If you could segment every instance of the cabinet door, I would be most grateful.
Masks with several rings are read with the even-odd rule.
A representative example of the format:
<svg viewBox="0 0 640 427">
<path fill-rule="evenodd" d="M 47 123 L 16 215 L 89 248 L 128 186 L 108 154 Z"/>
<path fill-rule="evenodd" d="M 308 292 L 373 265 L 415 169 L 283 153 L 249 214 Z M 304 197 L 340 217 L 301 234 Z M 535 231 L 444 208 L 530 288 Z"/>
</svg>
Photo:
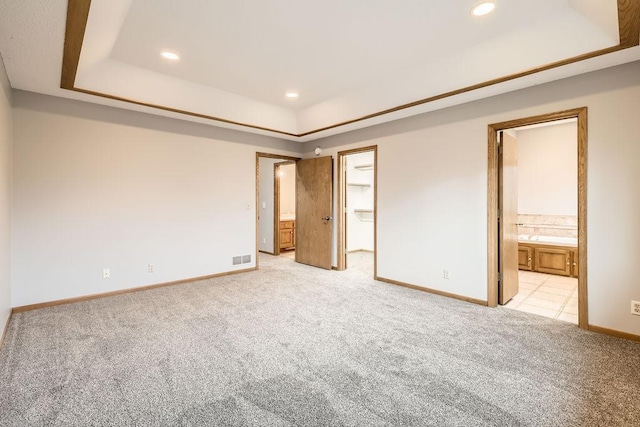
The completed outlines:
<svg viewBox="0 0 640 427">
<path fill-rule="evenodd" d="M 293 229 L 280 229 L 280 248 L 283 249 L 289 248 L 293 246 L 293 239 L 292 237 Z"/>
<path fill-rule="evenodd" d="M 531 271 L 533 267 L 533 248 L 528 246 L 518 245 L 518 262 L 520 270 L 526 270 Z"/>
<path fill-rule="evenodd" d="M 569 249 L 555 248 L 535 248 L 535 271 L 552 274 L 567 276 L 571 276 L 571 252 Z"/>
<path fill-rule="evenodd" d="M 572 268 L 571 275 L 574 277 L 578 277 L 579 267 L 578 251 L 576 250 L 572 250 L 574 251 L 571 251 L 572 264 Z"/>
</svg>

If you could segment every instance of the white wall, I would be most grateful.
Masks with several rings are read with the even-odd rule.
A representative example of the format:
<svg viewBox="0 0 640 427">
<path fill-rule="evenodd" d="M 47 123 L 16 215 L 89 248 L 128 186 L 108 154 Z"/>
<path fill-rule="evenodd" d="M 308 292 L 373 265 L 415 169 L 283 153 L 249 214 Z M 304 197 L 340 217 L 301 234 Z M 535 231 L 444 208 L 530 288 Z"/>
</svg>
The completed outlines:
<svg viewBox="0 0 640 427">
<path fill-rule="evenodd" d="M 518 155 L 518 214 L 569 215 L 577 216 L 577 122 L 572 122 L 516 131 Z"/>
<path fill-rule="evenodd" d="M 11 185 L 12 141 L 12 90 L 9 83 L 2 58 L 0 56 L 0 338 L 11 311 Z"/>
<path fill-rule="evenodd" d="M 274 253 L 274 164 L 282 161 L 281 159 L 277 159 L 262 157 L 259 160 L 259 234 L 258 238 L 259 244 L 259 250 L 269 253 Z"/>
<path fill-rule="evenodd" d="M 256 201 L 255 156 L 257 151 L 268 151 L 291 156 L 295 143 L 81 102 L 16 91 L 14 95 L 13 305 L 18 306 L 213 274 L 254 267 L 256 250 Z M 252 263 L 232 266 L 232 256 L 252 255 Z M 111 279 L 102 279 L 102 268 L 111 268 Z M 155 263 L 155 273 L 147 273 L 148 263 Z"/>
<path fill-rule="evenodd" d="M 296 178 L 296 173 L 295 164 L 288 164 L 280 166 L 279 170 L 281 174 L 280 179 L 280 211 L 281 215 L 291 215 L 295 216 L 296 210 L 295 200 L 296 192 L 295 182 Z"/>
<path fill-rule="evenodd" d="M 352 154 L 346 156 L 346 179 L 347 183 L 353 183 L 368 184 L 370 187 L 354 186 L 347 185 L 347 251 L 365 250 L 370 251 L 374 251 L 374 224 L 372 220 L 362 219 L 354 211 L 354 209 L 374 209 L 374 170 L 361 170 L 353 168 L 359 165 L 374 164 L 374 151 Z M 366 218 L 372 217 L 372 215 L 367 213 Z"/>
<path fill-rule="evenodd" d="M 378 144 L 378 276 L 483 300 L 487 300 L 487 124 L 581 107 L 588 106 L 588 283 L 590 324 L 640 335 L 640 317 L 630 315 L 630 299 L 640 300 L 640 287 L 636 266 L 640 243 L 640 169 L 637 164 L 640 157 L 640 61 L 610 69 L 587 74 L 324 139 L 307 147 L 305 158 L 313 157 L 312 148 L 318 146 L 335 159 L 338 151 Z M 451 272 L 451 280 L 442 279 L 445 267 Z"/>
</svg>

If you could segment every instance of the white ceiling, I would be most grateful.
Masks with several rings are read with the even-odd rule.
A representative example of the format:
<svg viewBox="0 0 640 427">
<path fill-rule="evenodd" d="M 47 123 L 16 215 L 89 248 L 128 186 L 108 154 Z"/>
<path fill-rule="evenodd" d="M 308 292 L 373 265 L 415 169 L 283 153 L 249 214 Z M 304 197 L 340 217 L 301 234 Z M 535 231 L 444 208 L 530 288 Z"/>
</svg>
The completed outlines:
<svg viewBox="0 0 640 427">
<path fill-rule="evenodd" d="M 617 0 L 497 0 L 495 13 L 480 18 L 470 15 L 476 0 L 352 0 L 326 0 L 319 2 L 292 0 L 248 1 L 176 0 L 92 0 L 75 83 L 76 88 L 276 131 L 272 132 L 60 89 L 67 0 L 0 0 L 0 50 L 13 88 L 73 98 L 300 141 L 306 141 L 585 72 L 640 59 L 640 49 L 636 47 L 603 56 L 338 127 L 333 126 L 402 105 L 619 44 Z M 181 53 L 181 60 L 172 64 L 158 55 L 165 48 Z M 292 101 L 284 97 L 285 90 L 299 90 L 301 98 Z"/>
</svg>

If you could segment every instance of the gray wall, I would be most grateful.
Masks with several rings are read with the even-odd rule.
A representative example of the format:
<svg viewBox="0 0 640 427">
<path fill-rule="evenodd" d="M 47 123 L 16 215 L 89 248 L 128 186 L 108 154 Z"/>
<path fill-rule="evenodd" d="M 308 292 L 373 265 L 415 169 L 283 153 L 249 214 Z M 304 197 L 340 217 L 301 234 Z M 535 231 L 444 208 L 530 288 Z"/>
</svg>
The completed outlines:
<svg viewBox="0 0 640 427">
<path fill-rule="evenodd" d="M 487 300 L 487 124 L 588 106 L 588 266 L 589 322 L 594 325 L 640 335 L 640 317 L 630 315 L 630 300 L 640 300 L 637 260 L 640 250 L 640 167 L 640 62 L 629 64 L 579 76 L 324 139 L 308 145 L 304 157 L 313 157 L 313 147 L 320 146 L 326 155 L 336 156 L 337 151 L 378 144 L 378 274 L 382 277 L 483 300 Z M 443 269 L 450 270 L 451 280 L 443 280 Z"/>
<path fill-rule="evenodd" d="M 17 91 L 14 95 L 14 219 L 13 304 L 20 305 L 232 270 L 231 255 L 255 253 L 255 151 L 266 151 L 296 156 L 299 145 L 231 131 Z M 640 247 L 640 169 L 636 166 L 640 153 L 640 66 L 637 62 L 324 139 L 304 146 L 306 157 L 313 157 L 312 149 L 318 145 L 335 158 L 338 150 L 378 144 L 378 272 L 380 276 L 483 300 L 487 298 L 487 124 L 583 106 L 589 107 L 588 211 L 589 309 L 591 324 L 640 335 L 640 317 L 630 315 L 630 299 L 640 300 L 636 262 Z M 111 267 L 112 278 L 104 281 L 100 275 L 103 267 Z M 145 269 L 150 261 L 157 265 L 153 278 Z M 451 280 L 441 278 L 445 268 L 451 271 Z"/>
<path fill-rule="evenodd" d="M 268 151 L 289 156 L 296 143 L 80 102 L 17 91 L 14 95 L 14 128 L 13 305 L 18 306 L 226 272 L 255 266 L 256 241 L 255 172 L 255 151 Z M 232 256 L 252 255 L 252 263 L 232 266 Z M 111 279 L 102 279 L 103 268 L 110 268 Z M 148 263 L 156 265 L 154 274 L 147 271 Z"/>
<path fill-rule="evenodd" d="M 11 310 L 11 179 L 12 123 L 12 93 L 2 59 L 0 56 L 0 337 Z"/>
<path fill-rule="evenodd" d="M 11 90 L 1 55 L 0 58 L 0 337 L 11 312 L 11 148 L 13 138 L 12 134 L 11 105 Z"/>
</svg>

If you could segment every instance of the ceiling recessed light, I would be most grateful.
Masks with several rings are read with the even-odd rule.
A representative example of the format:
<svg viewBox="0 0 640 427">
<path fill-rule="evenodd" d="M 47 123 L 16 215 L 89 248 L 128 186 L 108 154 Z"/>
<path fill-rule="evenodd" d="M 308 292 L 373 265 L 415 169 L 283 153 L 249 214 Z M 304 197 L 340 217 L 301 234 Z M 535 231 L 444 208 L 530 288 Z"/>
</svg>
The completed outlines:
<svg viewBox="0 0 640 427">
<path fill-rule="evenodd" d="M 180 58 L 178 54 L 174 52 L 168 51 L 162 51 L 161 54 L 162 57 L 168 60 L 175 61 L 179 60 Z"/>
<path fill-rule="evenodd" d="M 287 91 L 285 94 L 286 97 L 290 99 L 295 99 L 299 97 L 299 94 L 297 92 L 293 91 Z"/>
<path fill-rule="evenodd" d="M 487 14 L 493 11 L 496 5 L 492 2 L 482 2 L 475 6 L 472 11 L 473 15 L 478 16 L 482 16 Z"/>
</svg>

